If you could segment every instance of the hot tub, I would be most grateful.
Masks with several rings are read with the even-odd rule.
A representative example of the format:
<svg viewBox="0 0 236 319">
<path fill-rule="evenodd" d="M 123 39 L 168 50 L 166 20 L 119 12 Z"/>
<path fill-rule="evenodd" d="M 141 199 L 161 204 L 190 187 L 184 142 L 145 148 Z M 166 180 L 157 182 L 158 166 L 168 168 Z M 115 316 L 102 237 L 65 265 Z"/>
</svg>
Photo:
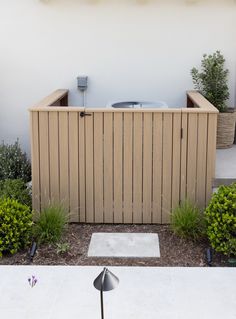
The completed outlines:
<svg viewBox="0 0 236 319">
<path fill-rule="evenodd" d="M 118 101 L 110 103 L 108 103 L 107 107 L 116 108 L 154 108 L 167 108 L 168 106 L 166 102 L 162 101 L 151 102 L 149 101 L 137 101 L 134 100 L 130 101 Z"/>
</svg>

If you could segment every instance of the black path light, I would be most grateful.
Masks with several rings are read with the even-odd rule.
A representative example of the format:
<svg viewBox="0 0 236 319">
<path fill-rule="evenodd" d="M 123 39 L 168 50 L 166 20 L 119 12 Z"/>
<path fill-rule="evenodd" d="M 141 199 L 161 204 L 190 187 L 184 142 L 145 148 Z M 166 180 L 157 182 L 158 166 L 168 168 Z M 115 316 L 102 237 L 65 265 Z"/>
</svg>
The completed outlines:
<svg viewBox="0 0 236 319">
<path fill-rule="evenodd" d="M 93 285 L 94 285 L 95 288 L 100 291 L 101 312 L 101 319 L 104 319 L 104 313 L 103 296 L 103 292 L 112 290 L 116 288 L 119 282 L 119 279 L 111 272 L 106 268 L 103 269 L 103 270 L 94 281 Z"/>
<path fill-rule="evenodd" d="M 36 253 L 37 247 L 37 243 L 34 241 L 33 241 L 29 251 L 29 256 L 30 262 L 33 262 L 33 259 Z"/>
</svg>

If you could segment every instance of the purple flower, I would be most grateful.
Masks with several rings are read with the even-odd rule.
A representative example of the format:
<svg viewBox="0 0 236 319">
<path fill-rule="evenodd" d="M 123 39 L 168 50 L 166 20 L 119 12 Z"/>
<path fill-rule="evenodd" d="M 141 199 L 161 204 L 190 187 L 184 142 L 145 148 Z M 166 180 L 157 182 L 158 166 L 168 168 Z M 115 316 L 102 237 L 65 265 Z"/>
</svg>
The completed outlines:
<svg viewBox="0 0 236 319">
<path fill-rule="evenodd" d="M 31 288 L 33 288 L 36 284 L 38 281 L 38 280 L 33 274 L 32 276 L 28 278 L 28 282 Z"/>
</svg>

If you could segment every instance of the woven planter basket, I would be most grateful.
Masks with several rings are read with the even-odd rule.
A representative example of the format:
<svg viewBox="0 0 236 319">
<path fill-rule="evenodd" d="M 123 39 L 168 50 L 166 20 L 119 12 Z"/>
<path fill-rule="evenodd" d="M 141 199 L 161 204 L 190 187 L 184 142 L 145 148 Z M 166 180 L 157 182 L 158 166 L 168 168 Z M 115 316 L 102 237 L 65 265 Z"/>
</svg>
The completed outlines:
<svg viewBox="0 0 236 319">
<path fill-rule="evenodd" d="M 221 113 L 218 114 L 217 129 L 217 148 L 219 149 L 232 147 L 234 140 L 235 130 L 236 112 L 231 111 L 233 112 Z"/>
</svg>

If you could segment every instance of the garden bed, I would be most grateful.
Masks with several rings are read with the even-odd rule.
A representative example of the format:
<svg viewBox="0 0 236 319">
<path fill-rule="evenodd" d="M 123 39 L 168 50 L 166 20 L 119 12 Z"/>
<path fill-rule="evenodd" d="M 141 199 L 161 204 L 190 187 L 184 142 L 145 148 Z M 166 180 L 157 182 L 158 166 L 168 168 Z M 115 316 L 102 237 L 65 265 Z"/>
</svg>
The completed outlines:
<svg viewBox="0 0 236 319">
<path fill-rule="evenodd" d="M 206 250 L 209 245 L 207 240 L 195 243 L 181 239 L 172 233 L 168 225 L 126 225 L 74 224 L 70 224 L 61 242 L 69 244 L 69 250 L 63 253 L 58 253 L 55 245 L 43 245 L 39 247 L 35 256 L 32 264 L 37 265 L 82 265 L 131 266 L 179 266 L 198 267 L 207 266 L 205 255 L 206 255 Z M 159 237 L 161 258 L 112 258 L 88 257 L 87 254 L 91 236 L 94 232 L 127 232 L 158 233 Z M 12 256 L 4 256 L 0 261 L 0 265 L 24 265 L 29 264 L 29 259 L 27 255 L 27 251 L 23 251 Z M 218 254 L 214 256 L 212 266 L 227 266 L 227 258 Z"/>
</svg>

